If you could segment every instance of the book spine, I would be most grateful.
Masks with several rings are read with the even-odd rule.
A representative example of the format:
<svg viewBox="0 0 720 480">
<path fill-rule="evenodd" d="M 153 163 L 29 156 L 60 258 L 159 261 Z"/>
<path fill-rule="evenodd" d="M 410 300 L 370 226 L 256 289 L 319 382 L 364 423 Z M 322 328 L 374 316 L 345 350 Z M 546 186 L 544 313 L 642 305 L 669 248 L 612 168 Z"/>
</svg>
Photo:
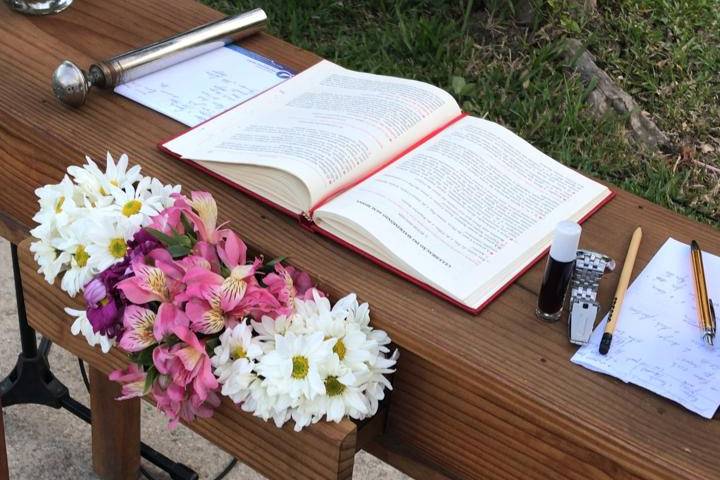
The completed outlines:
<svg viewBox="0 0 720 480">
<path fill-rule="evenodd" d="M 372 170 L 362 177 L 347 185 L 341 187 L 322 198 L 316 205 L 312 207 L 308 213 L 311 218 L 316 210 L 326 204 L 339 195 L 363 182 L 396 161 L 412 151 L 452 125 L 468 115 L 467 113 L 461 113 L 456 117 L 432 131 L 384 163 Z"/>
</svg>

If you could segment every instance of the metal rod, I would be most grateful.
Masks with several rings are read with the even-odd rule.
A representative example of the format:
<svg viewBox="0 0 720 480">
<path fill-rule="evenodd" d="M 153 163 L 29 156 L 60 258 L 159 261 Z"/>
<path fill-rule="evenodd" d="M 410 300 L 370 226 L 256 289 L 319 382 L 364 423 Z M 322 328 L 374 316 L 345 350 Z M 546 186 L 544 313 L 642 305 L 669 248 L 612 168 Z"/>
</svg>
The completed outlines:
<svg viewBox="0 0 720 480">
<path fill-rule="evenodd" d="M 165 39 L 116 56 L 92 65 L 87 74 L 72 62 L 66 60 L 55 70 L 52 80 L 53 90 L 57 98 L 69 105 L 77 107 L 83 104 L 91 87 L 112 88 L 118 85 L 157 71 L 244 38 L 261 30 L 266 26 L 267 16 L 261 8 L 249 11 L 215 21 Z"/>
<path fill-rule="evenodd" d="M 35 330 L 28 324 L 26 313 L 24 297 L 20 271 L 19 258 L 16 244 L 11 243 L 11 251 L 16 300 L 22 352 L 25 358 L 33 358 L 37 356 L 37 343 Z"/>
</svg>

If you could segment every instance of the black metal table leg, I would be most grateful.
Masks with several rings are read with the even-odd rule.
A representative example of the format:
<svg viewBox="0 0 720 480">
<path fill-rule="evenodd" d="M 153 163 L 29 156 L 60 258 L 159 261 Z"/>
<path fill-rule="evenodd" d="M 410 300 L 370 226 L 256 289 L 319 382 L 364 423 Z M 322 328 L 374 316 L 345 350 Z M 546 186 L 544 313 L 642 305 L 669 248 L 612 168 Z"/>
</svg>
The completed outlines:
<svg viewBox="0 0 720 480">
<path fill-rule="evenodd" d="M 0 384 L 0 396 L 3 406 L 7 407 L 12 405 L 32 403 L 50 406 L 54 408 L 61 408 L 63 399 L 69 396 L 68 389 L 54 377 L 50 369 L 46 355 L 49 349 L 49 342 L 43 342 L 42 352 L 38 352 L 36 333 L 27 321 L 19 264 L 17 248 L 16 244 L 11 244 L 11 249 L 21 346 L 22 350 L 14 368 L 10 373 Z"/>
</svg>

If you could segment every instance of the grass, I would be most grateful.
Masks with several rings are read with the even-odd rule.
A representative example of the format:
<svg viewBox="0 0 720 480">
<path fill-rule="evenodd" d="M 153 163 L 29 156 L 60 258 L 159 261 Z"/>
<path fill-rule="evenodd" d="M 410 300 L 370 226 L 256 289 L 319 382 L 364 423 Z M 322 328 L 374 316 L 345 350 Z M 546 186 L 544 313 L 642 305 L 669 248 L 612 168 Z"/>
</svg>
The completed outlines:
<svg viewBox="0 0 720 480">
<path fill-rule="evenodd" d="M 703 222 L 720 226 L 720 177 L 692 160 L 720 167 L 720 0 L 627 0 L 604 3 L 597 15 L 584 18 L 563 0 L 545 0 L 529 28 L 516 25 L 510 1 L 488 0 L 483 4 L 469 0 L 334 1 L 328 0 L 203 0 L 228 14 L 259 6 L 268 12 L 271 33 L 351 69 L 414 78 L 438 85 L 453 94 L 467 112 L 504 124 L 557 160 Z M 613 114 L 598 118 L 584 102 L 589 91 L 565 63 L 561 53 L 562 39 L 569 35 L 586 43 L 601 66 L 629 92 L 671 138 L 675 146 L 671 153 L 651 152 L 627 140 L 626 119 Z"/>
</svg>

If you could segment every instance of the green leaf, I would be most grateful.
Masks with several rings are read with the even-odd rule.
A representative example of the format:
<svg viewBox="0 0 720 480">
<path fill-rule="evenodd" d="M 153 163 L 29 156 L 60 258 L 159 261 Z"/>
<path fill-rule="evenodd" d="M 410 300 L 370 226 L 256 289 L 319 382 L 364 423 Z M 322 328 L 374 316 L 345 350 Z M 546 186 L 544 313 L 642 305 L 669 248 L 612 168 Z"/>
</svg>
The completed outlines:
<svg viewBox="0 0 720 480">
<path fill-rule="evenodd" d="M 191 249 L 193 245 L 191 238 L 185 235 L 182 236 L 178 238 L 178 244 L 184 246 L 189 249 Z"/>
<path fill-rule="evenodd" d="M 186 256 L 190 253 L 190 248 L 183 245 L 175 244 L 173 245 L 167 245 L 167 249 L 173 258 L 178 258 Z"/>
<path fill-rule="evenodd" d="M 215 337 L 207 340 L 206 341 L 205 346 L 207 354 L 212 357 L 214 353 L 214 349 L 220 344 L 219 338 Z"/>
<path fill-rule="evenodd" d="M 187 217 L 184 213 L 181 213 L 181 221 L 184 227 L 186 234 L 189 234 L 190 232 L 194 232 L 194 227 Z"/>
<path fill-rule="evenodd" d="M 148 369 L 146 373 L 146 377 L 144 387 L 144 393 L 147 394 L 151 390 L 152 386 L 159 375 L 159 373 L 154 365 Z"/>
<path fill-rule="evenodd" d="M 156 229 L 147 227 L 144 229 L 152 236 L 162 243 L 167 246 L 173 244 L 173 237 L 170 236 Z"/>
<path fill-rule="evenodd" d="M 153 366 L 153 361 L 152 354 L 156 346 L 156 344 L 141 351 L 131 355 L 130 357 L 133 362 L 138 364 L 144 367 L 149 367 Z"/>
<path fill-rule="evenodd" d="M 270 273 L 274 270 L 274 266 L 284 261 L 288 257 L 282 256 L 281 257 L 277 257 L 267 262 L 262 266 L 258 269 L 258 273 L 266 274 Z"/>
<path fill-rule="evenodd" d="M 265 263 L 265 266 L 269 267 L 273 267 L 277 264 L 282 262 L 286 260 L 288 258 L 285 256 L 281 256 L 273 259 Z"/>
<path fill-rule="evenodd" d="M 453 76 L 451 79 L 451 85 L 453 92 L 457 95 L 461 95 L 463 94 L 463 90 L 466 84 L 466 82 L 464 78 L 459 76 Z"/>
</svg>

